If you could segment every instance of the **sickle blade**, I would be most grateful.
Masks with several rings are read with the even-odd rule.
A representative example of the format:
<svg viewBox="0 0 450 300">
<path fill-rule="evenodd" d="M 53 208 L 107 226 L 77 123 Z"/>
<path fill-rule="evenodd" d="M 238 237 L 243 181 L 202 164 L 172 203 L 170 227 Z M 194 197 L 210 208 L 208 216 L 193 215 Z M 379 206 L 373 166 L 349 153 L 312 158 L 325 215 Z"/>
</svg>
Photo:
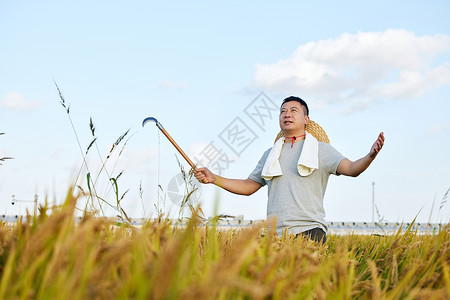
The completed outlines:
<svg viewBox="0 0 450 300">
<path fill-rule="evenodd" d="M 148 117 L 144 119 L 142 124 L 143 128 L 145 124 L 149 122 L 156 122 L 154 123 L 158 124 L 158 122 L 156 118 L 152 117 Z"/>
</svg>

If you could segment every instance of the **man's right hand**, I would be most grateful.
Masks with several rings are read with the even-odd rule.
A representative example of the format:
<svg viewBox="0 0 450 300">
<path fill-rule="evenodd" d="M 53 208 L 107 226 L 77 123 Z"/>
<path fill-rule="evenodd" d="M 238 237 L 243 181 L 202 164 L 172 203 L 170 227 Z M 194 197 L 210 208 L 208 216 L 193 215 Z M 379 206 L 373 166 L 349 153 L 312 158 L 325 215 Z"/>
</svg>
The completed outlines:
<svg viewBox="0 0 450 300">
<path fill-rule="evenodd" d="M 204 183 L 214 183 L 216 179 L 216 176 L 207 168 L 198 168 L 194 173 L 194 175 L 199 182 Z"/>
</svg>

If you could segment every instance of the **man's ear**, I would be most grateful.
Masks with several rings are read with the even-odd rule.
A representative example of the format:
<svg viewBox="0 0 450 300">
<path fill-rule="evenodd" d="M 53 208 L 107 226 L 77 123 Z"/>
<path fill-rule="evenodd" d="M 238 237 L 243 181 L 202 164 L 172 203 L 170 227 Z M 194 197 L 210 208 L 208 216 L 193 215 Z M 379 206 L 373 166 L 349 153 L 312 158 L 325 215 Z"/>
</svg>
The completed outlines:
<svg viewBox="0 0 450 300">
<path fill-rule="evenodd" d="M 310 121 L 309 115 L 308 117 L 306 114 L 305 119 L 305 125 L 307 125 Z"/>
</svg>

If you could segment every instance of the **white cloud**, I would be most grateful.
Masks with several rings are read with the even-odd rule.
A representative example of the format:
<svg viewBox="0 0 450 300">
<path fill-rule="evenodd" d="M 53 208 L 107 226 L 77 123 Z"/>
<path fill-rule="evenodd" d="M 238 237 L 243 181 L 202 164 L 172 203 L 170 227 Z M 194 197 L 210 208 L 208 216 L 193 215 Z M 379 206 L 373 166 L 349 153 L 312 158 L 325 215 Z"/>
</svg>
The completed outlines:
<svg viewBox="0 0 450 300">
<path fill-rule="evenodd" d="M 14 91 L 10 93 L 9 93 L 4 96 L 0 102 L 0 106 L 4 108 L 9 110 L 26 111 L 31 111 L 42 105 L 39 101 L 26 101 L 23 97 L 22 95 L 15 91 Z"/>
<path fill-rule="evenodd" d="M 198 164 L 198 167 L 205 167 L 207 164 L 207 162 L 199 161 L 201 162 L 197 161 L 202 157 L 201 153 L 206 149 L 211 142 L 200 141 L 202 142 L 197 142 L 190 145 L 188 149 L 188 155 L 190 158 L 194 163 L 194 164 Z"/>
<path fill-rule="evenodd" d="M 159 84 L 159 87 L 164 89 L 177 90 L 185 89 L 187 86 L 187 84 L 183 81 L 176 82 L 170 81 L 165 80 Z"/>
<path fill-rule="evenodd" d="M 146 174 L 157 171 L 151 168 L 156 166 L 159 159 L 159 152 L 157 148 L 143 149 L 139 149 L 131 147 L 125 147 L 120 157 L 118 157 L 121 148 L 116 150 L 111 156 L 108 164 L 108 168 L 111 168 L 113 164 L 117 161 L 116 170 L 126 170 L 126 172 L 133 172 L 139 174 Z M 109 153 L 111 147 L 107 146 L 106 149 L 106 153 Z M 100 166 L 101 162 L 97 160 L 98 165 Z"/>
<path fill-rule="evenodd" d="M 433 134 L 438 134 L 449 131 L 450 127 L 450 124 L 448 123 L 434 123 L 436 124 L 431 124 L 428 128 L 428 133 Z"/>
<path fill-rule="evenodd" d="M 391 29 L 383 32 L 360 32 L 356 34 L 343 34 L 337 38 L 306 43 L 297 48 L 292 55 L 273 64 L 257 64 L 254 81 L 254 85 L 261 89 L 303 96 L 312 97 L 321 101 L 317 106 L 321 106 L 325 104 L 344 104 L 346 111 L 360 110 L 368 107 L 378 98 L 399 98 L 406 99 L 422 95 L 427 91 L 442 85 L 450 85 L 450 66 L 449 62 L 439 63 L 438 56 L 450 53 L 450 35 L 417 36 L 412 32 Z"/>
</svg>

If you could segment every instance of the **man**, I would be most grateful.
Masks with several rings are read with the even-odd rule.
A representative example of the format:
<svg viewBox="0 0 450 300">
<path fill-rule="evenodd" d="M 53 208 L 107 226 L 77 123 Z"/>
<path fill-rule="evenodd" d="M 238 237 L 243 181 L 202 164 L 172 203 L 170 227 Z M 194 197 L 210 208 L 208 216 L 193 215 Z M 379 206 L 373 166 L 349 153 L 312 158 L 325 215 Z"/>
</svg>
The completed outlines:
<svg viewBox="0 0 450 300">
<path fill-rule="evenodd" d="M 280 110 L 279 125 L 284 136 L 276 141 L 275 145 L 264 153 L 257 166 L 247 179 L 230 179 L 213 174 L 208 168 L 199 168 L 195 173 L 195 177 L 202 183 L 212 183 L 232 193 L 243 195 L 251 195 L 267 184 L 268 188 L 268 201 L 267 212 L 268 218 L 277 216 L 277 233 L 281 235 L 283 230 L 288 230 L 288 234 L 305 235 L 317 241 L 326 242 L 327 225 L 324 219 L 325 215 L 323 204 L 323 200 L 328 180 L 330 174 L 356 177 L 367 169 L 384 145 L 384 136 L 382 131 L 367 155 L 355 161 L 351 161 L 343 156 L 327 143 L 320 142 L 304 130 L 306 126 L 310 121 L 308 107 L 305 101 L 298 97 L 292 96 L 283 100 Z"/>
</svg>

